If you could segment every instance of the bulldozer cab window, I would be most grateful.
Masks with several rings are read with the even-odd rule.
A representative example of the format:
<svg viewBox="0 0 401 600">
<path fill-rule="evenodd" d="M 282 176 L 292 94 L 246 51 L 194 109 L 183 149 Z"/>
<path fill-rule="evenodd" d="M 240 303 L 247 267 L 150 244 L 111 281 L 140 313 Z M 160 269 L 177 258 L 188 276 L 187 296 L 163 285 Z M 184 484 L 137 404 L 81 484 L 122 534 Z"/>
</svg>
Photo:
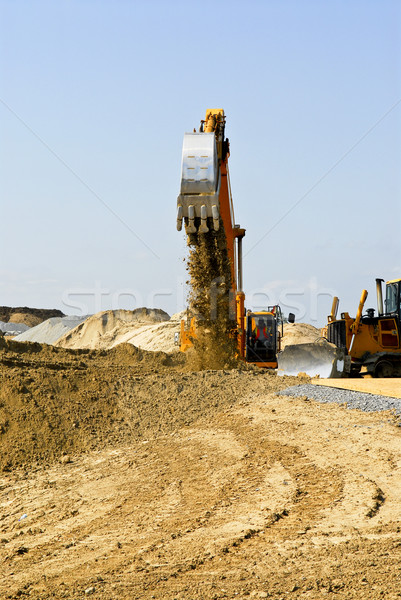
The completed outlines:
<svg viewBox="0 0 401 600">
<path fill-rule="evenodd" d="M 400 314 L 400 310 L 399 301 L 400 303 L 399 294 L 399 283 L 392 283 L 387 285 L 386 289 L 386 293 L 385 308 L 386 314 L 393 314 L 395 313 Z"/>
</svg>

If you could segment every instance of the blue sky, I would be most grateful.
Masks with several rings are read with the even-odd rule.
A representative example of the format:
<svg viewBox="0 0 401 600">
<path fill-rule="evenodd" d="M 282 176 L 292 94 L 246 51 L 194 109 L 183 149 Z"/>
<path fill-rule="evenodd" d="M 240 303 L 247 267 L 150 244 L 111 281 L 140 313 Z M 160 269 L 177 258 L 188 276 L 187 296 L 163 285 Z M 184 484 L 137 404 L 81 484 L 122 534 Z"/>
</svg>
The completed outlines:
<svg viewBox="0 0 401 600">
<path fill-rule="evenodd" d="M 401 277 L 401 205 L 400 201 L 401 115 L 401 4 L 394 1 L 219 1 L 211 2 L 92 0 L 43 2 L 0 0 L 0 182 L 2 223 L 0 276 L 1 305 L 59 307 L 67 313 L 91 312 L 102 309 L 157 305 L 173 314 L 185 303 L 185 235 L 175 230 L 176 198 L 179 192 L 182 134 L 198 126 L 207 108 L 223 107 L 227 116 L 226 133 L 231 142 L 230 173 L 237 222 L 248 230 L 244 242 L 244 281 L 248 307 L 259 308 L 279 301 L 299 319 L 323 325 L 334 293 L 340 295 L 340 309 L 355 313 L 362 288 L 369 289 L 368 306 L 375 306 L 374 279 Z"/>
</svg>

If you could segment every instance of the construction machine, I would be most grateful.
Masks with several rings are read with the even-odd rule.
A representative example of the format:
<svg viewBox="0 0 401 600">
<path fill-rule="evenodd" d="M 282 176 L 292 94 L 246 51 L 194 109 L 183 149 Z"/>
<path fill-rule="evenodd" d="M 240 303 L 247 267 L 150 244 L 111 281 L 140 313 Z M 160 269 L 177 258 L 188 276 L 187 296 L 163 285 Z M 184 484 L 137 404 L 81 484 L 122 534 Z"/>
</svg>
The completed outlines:
<svg viewBox="0 0 401 600">
<path fill-rule="evenodd" d="M 177 228 L 180 232 L 184 223 L 189 245 L 199 243 L 200 236 L 207 241 L 210 253 L 216 252 L 216 248 L 221 248 L 221 240 L 228 255 L 229 267 L 225 283 L 229 290 L 229 309 L 231 313 L 232 327 L 229 335 L 234 337 L 238 355 L 246 361 L 262 367 L 277 367 L 277 358 L 283 333 L 283 316 L 279 306 L 270 306 L 264 311 L 254 312 L 245 310 L 245 295 L 243 291 L 242 256 L 242 241 L 245 235 L 245 230 L 235 223 L 228 167 L 229 149 L 229 141 L 225 136 L 225 115 L 223 109 L 208 109 L 198 131 L 184 134 L 182 154 L 181 184 L 180 193 L 177 200 Z M 201 326 L 202 315 L 192 315 L 182 321 L 178 344 L 184 352 L 193 346 Z M 203 293 L 214 296 L 210 288 Z M 212 289 L 215 281 L 208 281 Z M 293 321 L 294 316 L 290 315 L 289 320 Z M 219 237 L 219 244 L 214 243 Z"/>
<path fill-rule="evenodd" d="M 376 377 L 401 377 L 401 278 L 386 282 L 386 296 L 383 303 L 382 283 L 384 279 L 376 279 L 377 303 L 377 316 L 374 308 L 369 308 L 364 312 L 368 292 L 363 290 L 355 318 L 350 317 L 348 312 L 341 313 L 339 320 L 337 317 L 339 302 L 338 296 L 334 298 L 327 324 L 322 331 L 322 340 L 317 343 L 289 346 L 279 355 L 278 366 L 280 374 L 296 374 L 302 371 L 312 376 L 329 377 L 351 377 L 364 373 Z"/>
</svg>

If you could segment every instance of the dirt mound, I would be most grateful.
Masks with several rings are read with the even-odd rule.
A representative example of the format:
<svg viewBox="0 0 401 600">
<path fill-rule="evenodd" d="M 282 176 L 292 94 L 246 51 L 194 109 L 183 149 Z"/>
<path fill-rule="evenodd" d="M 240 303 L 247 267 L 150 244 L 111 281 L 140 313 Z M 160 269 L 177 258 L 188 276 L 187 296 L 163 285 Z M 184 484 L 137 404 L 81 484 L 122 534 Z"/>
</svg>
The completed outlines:
<svg viewBox="0 0 401 600">
<path fill-rule="evenodd" d="M 300 344 L 314 342 L 318 340 L 321 336 L 321 330 L 309 324 L 305 323 L 285 323 L 284 326 L 284 334 L 281 346 L 283 350 L 287 346 Z"/>
<path fill-rule="evenodd" d="M 9 322 L 12 323 L 24 324 L 29 327 L 33 327 L 37 325 L 43 321 L 43 319 L 37 315 L 26 313 L 21 312 L 17 312 L 10 315 Z"/>
<path fill-rule="evenodd" d="M 161 351 L 171 353 L 178 352 L 179 347 L 175 345 L 174 339 L 174 335 L 180 331 L 180 322 L 174 321 L 167 321 L 165 322 L 151 325 L 135 324 L 131 324 L 119 327 L 115 335 L 110 337 L 105 336 L 100 343 L 103 348 L 107 348 L 114 347 L 122 343 L 127 343 L 132 344 L 142 349 L 150 351 Z"/>
<path fill-rule="evenodd" d="M 57 309 L 43 309 L 24 307 L 20 307 L 12 308 L 14 307 L 0 306 L 0 321 L 19 323 L 23 323 L 31 327 L 36 325 L 43 321 L 53 317 L 65 317 L 64 313 Z"/>
<path fill-rule="evenodd" d="M 126 366 L 130 366 L 135 365 L 146 371 L 164 367 L 177 367 L 184 366 L 186 362 L 184 354 L 173 357 L 162 351 L 150 351 L 144 350 L 129 343 L 121 343 L 106 351 L 95 351 L 95 355 L 101 356 L 104 361 Z"/>
<path fill-rule="evenodd" d="M 105 311 L 95 314 L 57 340 L 57 346 L 72 349 L 86 348 L 91 349 L 106 349 L 111 348 L 121 343 L 130 343 L 146 349 L 156 351 L 162 349 L 168 351 L 172 351 L 176 349 L 174 345 L 174 332 L 178 331 L 179 325 L 176 321 L 170 323 L 168 314 L 160 309 L 141 308 L 134 311 L 123 310 Z"/>
<path fill-rule="evenodd" d="M 75 453 L 155 436 L 161 432 L 171 431 L 219 408 L 233 404 L 239 396 L 249 390 L 277 386 L 276 377 L 271 373 L 260 370 L 191 373 L 186 370 L 184 354 L 171 356 L 161 352 L 147 352 L 124 343 L 109 351 L 71 350 L 37 344 L 0 340 L 0 373 L 2 384 L 0 391 L 0 469 L 7 470 L 30 463 L 49 463 L 65 454 Z M 279 381 L 279 388 L 289 384 Z"/>
</svg>

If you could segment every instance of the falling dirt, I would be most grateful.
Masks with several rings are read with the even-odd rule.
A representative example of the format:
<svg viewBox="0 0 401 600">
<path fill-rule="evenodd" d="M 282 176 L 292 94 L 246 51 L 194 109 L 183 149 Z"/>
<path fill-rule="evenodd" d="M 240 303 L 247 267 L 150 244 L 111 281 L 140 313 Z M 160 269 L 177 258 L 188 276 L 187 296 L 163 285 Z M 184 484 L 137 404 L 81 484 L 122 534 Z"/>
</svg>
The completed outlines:
<svg viewBox="0 0 401 600">
<path fill-rule="evenodd" d="M 194 342 L 195 354 L 191 355 L 196 368 L 224 368 L 235 364 L 235 339 L 233 333 L 235 329 L 235 299 L 232 292 L 232 283 L 231 268 L 224 229 L 222 223 L 218 232 L 214 231 L 211 225 L 208 233 L 197 233 L 188 235 L 189 255 L 187 259 L 187 268 L 189 275 L 189 305 L 192 312 L 197 318 L 197 336 Z"/>
<path fill-rule="evenodd" d="M 398 599 L 401 568 L 401 433 L 391 413 L 365 413 L 334 405 L 276 395 L 281 389 L 306 380 L 276 377 L 273 372 L 256 368 L 190 371 L 183 355 L 144 352 L 124 343 L 109 351 L 72 350 L 0 340 L 1 411 L 0 536 L 0 598 L 46 600 L 94 598 L 101 600 L 182 600 L 270 598 L 275 600 L 304 598 L 318 600 L 331 594 L 338 599 Z"/>
</svg>

